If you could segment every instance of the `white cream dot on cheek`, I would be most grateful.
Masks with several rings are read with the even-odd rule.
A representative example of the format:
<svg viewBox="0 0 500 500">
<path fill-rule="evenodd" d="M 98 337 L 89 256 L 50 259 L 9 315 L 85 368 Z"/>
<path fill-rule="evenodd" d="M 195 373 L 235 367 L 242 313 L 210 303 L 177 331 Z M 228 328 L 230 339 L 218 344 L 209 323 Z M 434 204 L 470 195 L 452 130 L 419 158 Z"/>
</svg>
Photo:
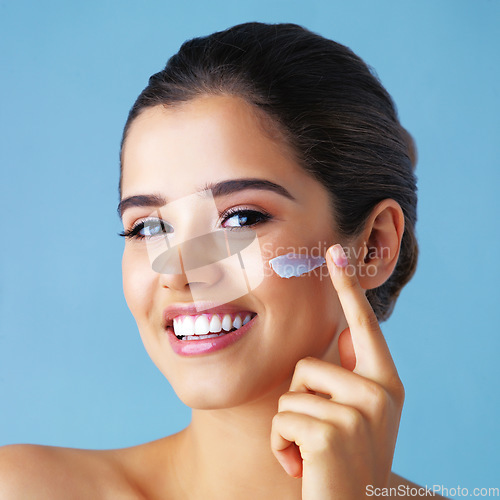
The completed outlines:
<svg viewBox="0 0 500 500">
<path fill-rule="evenodd" d="M 326 262 L 324 258 L 320 256 L 315 257 L 302 254 L 289 253 L 285 255 L 281 255 L 269 260 L 269 264 L 273 271 L 282 278 L 299 277 L 321 266 Z"/>
</svg>

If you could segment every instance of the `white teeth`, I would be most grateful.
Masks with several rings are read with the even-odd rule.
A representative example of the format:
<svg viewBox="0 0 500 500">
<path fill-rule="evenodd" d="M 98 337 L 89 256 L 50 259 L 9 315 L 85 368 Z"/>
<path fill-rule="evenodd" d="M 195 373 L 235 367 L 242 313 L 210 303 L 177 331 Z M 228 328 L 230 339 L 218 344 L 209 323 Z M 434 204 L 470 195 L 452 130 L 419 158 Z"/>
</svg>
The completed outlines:
<svg viewBox="0 0 500 500">
<path fill-rule="evenodd" d="M 238 329 L 250 321 L 253 316 L 248 312 L 242 322 L 242 314 L 237 314 L 233 321 L 230 314 L 225 314 L 221 319 L 220 315 L 212 314 L 209 322 L 207 313 L 195 316 L 185 315 L 187 316 L 179 316 L 173 319 L 173 329 L 176 336 L 185 336 L 188 340 L 192 340 L 191 337 L 202 336 L 208 338 L 220 332 L 228 332 L 232 329 Z"/>
<path fill-rule="evenodd" d="M 222 327 L 222 324 L 220 319 L 218 315 L 214 314 L 211 319 L 209 327 L 209 331 L 213 333 L 217 333 L 221 331 Z"/>
<path fill-rule="evenodd" d="M 175 335 L 179 336 L 183 335 L 183 319 L 185 319 L 181 316 L 179 316 L 173 319 L 173 328 Z"/>
<path fill-rule="evenodd" d="M 186 336 L 190 335 L 194 335 L 195 333 L 195 327 L 194 318 L 191 316 L 184 316 L 183 321 L 182 319 L 181 334 L 182 335 Z"/>
<path fill-rule="evenodd" d="M 236 316 L 233 322 L 233 328 L 238 329 L 242 326 L 242 321 L 240 315 L 236 315 Z"/>
<path fill-rule="evenodd" d="M 222 329 L 226 331 L 227 331 L 231 330 L 232 326 L 232 322 L 231 318 L 229 314 L 225 314 L 222 320 Z"/>
<path fill-rule="evenodd" d="M 175 334 L 177 335 L 181 335 L 181 326 L 182 326 L 180 317 L 177 317 L 173 319 L 173 329 Z"/>
<path fill-rule="evenodd" d="M 205 315 L 201 315 L 197 317 L 195 321 L 194 328 L 195 335 L 204 335 L 209 333 L 209 324 L 208 317 Z"/>
</svg>

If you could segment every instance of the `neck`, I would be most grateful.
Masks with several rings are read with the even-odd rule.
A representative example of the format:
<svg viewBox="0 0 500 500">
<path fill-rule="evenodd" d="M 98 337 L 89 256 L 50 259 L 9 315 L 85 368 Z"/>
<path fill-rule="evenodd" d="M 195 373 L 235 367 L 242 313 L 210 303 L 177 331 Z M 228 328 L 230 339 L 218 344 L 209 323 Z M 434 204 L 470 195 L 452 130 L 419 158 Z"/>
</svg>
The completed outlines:
<svg viewBox="0 0 500 500">
<path fill-rule="evenodd" d="M 195 498 L 239 499 L 252 498 L 264 499 L 269 498 L 301 498 L 301 481 L 287 475 L 271 451 L 270 438 L 272 419 L 277 412 L 279 396 L 288 390 L 291 380 L 287 381 L 259 400 L 237 407 L 224 409 L 206 410 L 193 409 L 191 424 L 181 432 L 179 464 L 184 464 L 180 473 L 198 494 Z"/>
</svg>

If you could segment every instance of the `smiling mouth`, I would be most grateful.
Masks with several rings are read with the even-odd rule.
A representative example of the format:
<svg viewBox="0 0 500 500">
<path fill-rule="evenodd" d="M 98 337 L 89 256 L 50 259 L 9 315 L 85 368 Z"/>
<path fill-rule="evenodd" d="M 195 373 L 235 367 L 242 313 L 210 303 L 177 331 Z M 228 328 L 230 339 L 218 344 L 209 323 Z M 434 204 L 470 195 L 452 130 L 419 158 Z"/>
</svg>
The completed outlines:
<svg viewBox="0 0 500 500">
<path fill-rule="evenodd" d="M 254 318 L 257 314 L 253 312 L 246 311 L 237 313 L 213 314 L 179 315 L 168 322 L 166 326 L 167 330 L 173 332 L 179 340 L 192 341 L 205 340 L 211 338 L 220 337 L 237 330 Z"/>
</svg>

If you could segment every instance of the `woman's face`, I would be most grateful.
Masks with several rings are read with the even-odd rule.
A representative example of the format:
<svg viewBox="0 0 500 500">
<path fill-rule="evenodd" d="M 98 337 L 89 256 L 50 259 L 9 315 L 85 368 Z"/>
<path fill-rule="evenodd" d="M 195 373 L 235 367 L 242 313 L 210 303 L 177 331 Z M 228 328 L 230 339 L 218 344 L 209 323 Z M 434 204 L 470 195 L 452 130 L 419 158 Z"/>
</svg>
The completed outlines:
<svg viewBox="0 0 500 500">
<path fill-rule="evenodd" d="M 283 143 L 266 131 L 251 106 L 240 98 L 228 96 L 203 96 L 173 108 L 158 107 L 146 109 L 131 125 L 123 150 L 122 200 L 137 195 L 156 195 L 163 198 L 162 206 L 128 204 L 123 213 L 124 229 L 128 230 L 148 217 L 160 217 L 173 232 L 189 239 L 190 230 L 204 221 L 205 231 L 231 227 L 234 232 L 254 232 L 261 248 L 260 265 L 268 271 L 270 258 L 290 252 L 323 255 L 327 247 L 337 241 L 326 189 L 299 166 Z M 151 251 L 144 239 L 127 238 L 123 256 L 123 282 L 126 301 L 136 321 L 147 352 L 184 403 L 194 408 L 214 408 L 231 407 L 256 400 L 273 391 L 285 391 L 297 361 L 308 355 L 331 360 L 336 360 L 336 335 L 346 326 L 338 299 L 324 266 L 303 276 L 284 279 L 271 272 L 264 272 L 260 284 L 244 295 L 230 299 L 226 305 L 236 311 L 252 312 L 254 317 L 238 340 L 218 349 L 192 355 L 173 349 L 171 321 L 165 319 L 165 309 L 174 304 L 193 304 L 192 279 L 184 273 L 172 274 L 154 271 L 151 262 Z M 260 179 L 284 188 L 282 194 L 275 189 L 240 186 L 236 191 L 228 190 L 213 197 L 217 211 L 204 210 L 193 194 L 205 190 L 208 185 L 240 179 Z M 203 280 L 203 291 L 210 296 L 211 288 L 222 282 L 216 271 Z M 200 340 L 182 340 L 191 344 Z M 247 211 L 238 215 L 238 209 Z"/>
</svg>

